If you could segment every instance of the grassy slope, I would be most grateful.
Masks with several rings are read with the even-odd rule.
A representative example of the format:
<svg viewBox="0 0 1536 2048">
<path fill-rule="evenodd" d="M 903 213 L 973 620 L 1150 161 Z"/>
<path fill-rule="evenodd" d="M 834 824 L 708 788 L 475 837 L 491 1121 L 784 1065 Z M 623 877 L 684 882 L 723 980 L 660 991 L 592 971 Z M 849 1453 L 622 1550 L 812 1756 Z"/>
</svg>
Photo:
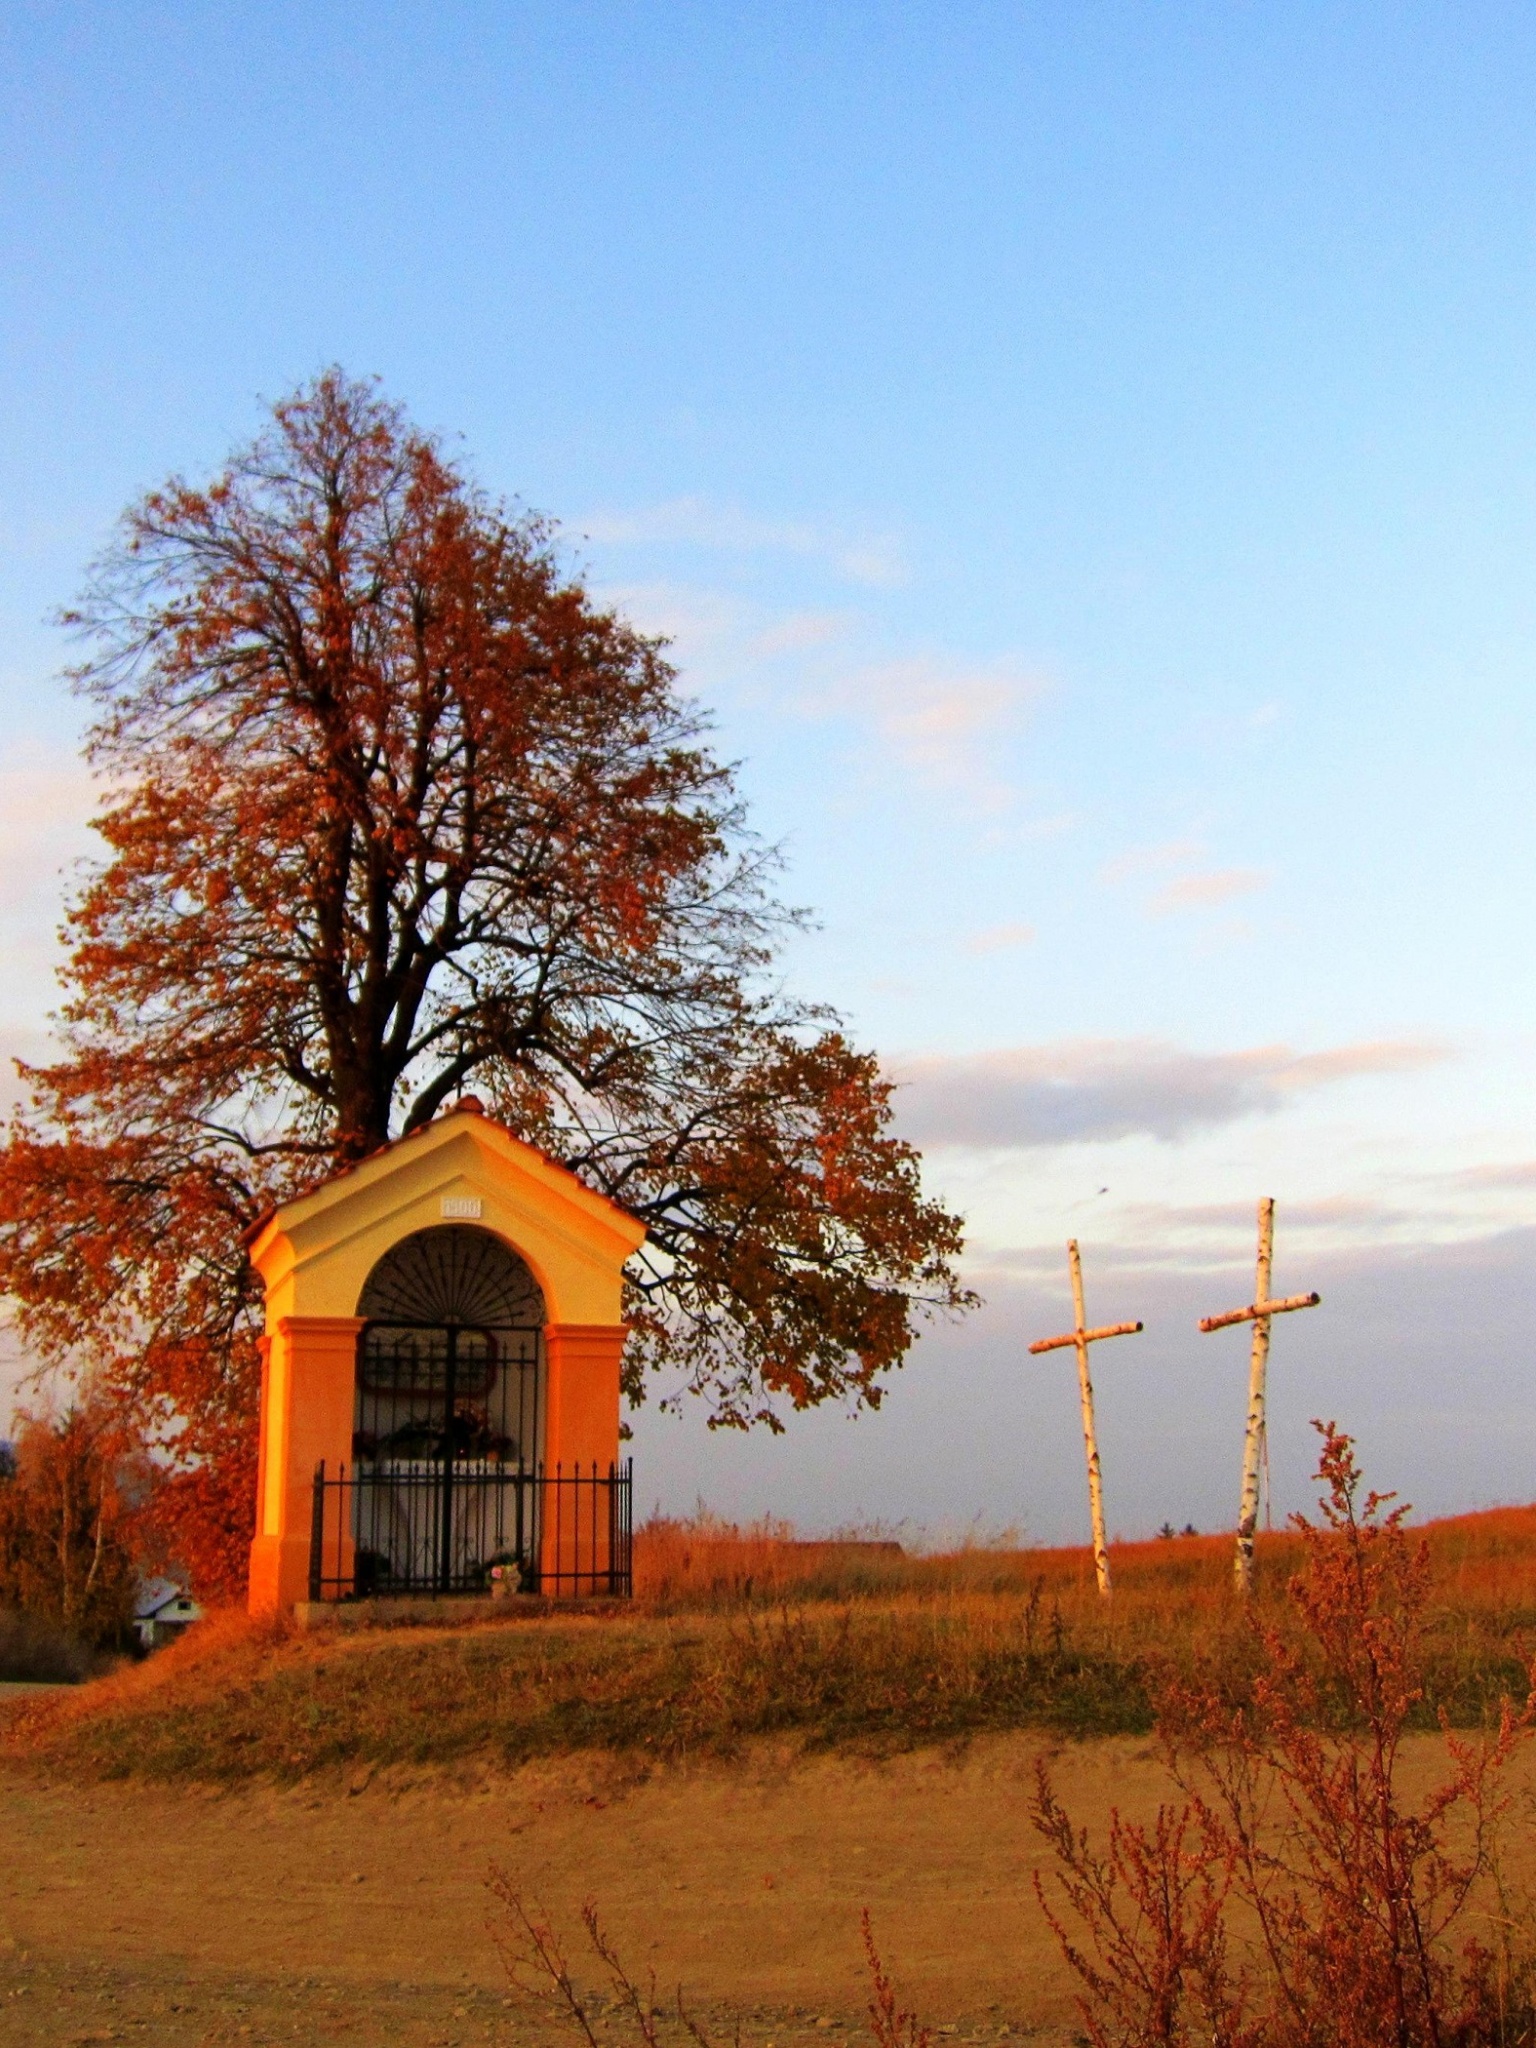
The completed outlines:
<svg viewBox="0 0 1536 2048">
<path fill-rule="evenodd" d="M 1151 1725 L 1142 1675 L 1153 1658 L 1217 1664 L 1237 1679 L 1251 1659 L 1250 1630 L 1231 1598 L 1229 1539 L 1185 1539 L 1116 1549 L 1117 1596 L 1106 1614 L 1095 1597 L 1087 1552 L 974 1552 L 924 1559 L 786 1544 L 772 1532 L 737 1532 L 697 1523 L 642 1532 L 635 1608 L 608 1620 L 574 1617 L 305 1636 L 253 1629 L 231 1616 L 139 1668 L 21 1711 L 11 1723 L 6 1752 L 78 1774 L 234 1781 L 255 1776 L 286 1780 L 325 1769 L 481 1761 L 504 1766 L 563 1750 L 600 1749 L 655 1757 L 726 1751 L 751 1736 L 780 1735 L 815 1744 L 928 1744 L 1009 1727 L 1038 1726 L 1073 1734 L 1132 1732 Z M 1443 1707 L 1458 1724 L 1475 1723 L 1520 1682 L 1522 1636 L 1536 1637 L 1536 1508 L 1458 1518 L 1426 1529 L 1436 1576 L 1426 1721 Z M 1276 1536 L 1261 1544 L 1261 1611 L 1281 1616 L 1296 1539 Z"/>
</svg>

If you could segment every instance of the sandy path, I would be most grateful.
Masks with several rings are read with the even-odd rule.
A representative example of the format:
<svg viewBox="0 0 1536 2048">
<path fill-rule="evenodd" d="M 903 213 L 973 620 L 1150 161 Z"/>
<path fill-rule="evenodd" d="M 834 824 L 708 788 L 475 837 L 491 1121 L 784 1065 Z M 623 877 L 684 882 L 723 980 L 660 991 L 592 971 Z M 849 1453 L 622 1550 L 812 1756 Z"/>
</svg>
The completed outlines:
<svg viewBox="0 0 1536 2048">
<path fill-rule="evenodd" d="M 631 1968 L 687 1985 L 702 2008 L 747 2007 L 749 2041 L 841 2043 L 859 2023 L 864 1997 L 857 1922 L 866 1903 L 901 1991 L 926 2017 L 977 2040 L 1068 2025 L 1071 1988 L 1032 1896 L 1028 1785 L 1040 1740 L 1020 1735 L 978 1743 L 956 1758 L 928 1752 L 877 1764 L 839 1758 L 666 1770 L 636 1784 L 597 1764 L 542 1767 L 480 1786 L 386 1784 L 216 1796 L 135 1788 L 46 1786 L 10 1773 L 0 1783 L 0 2041 L 33 2044 L 95 2039 L 456 2042 L 535 2039 L 548 2029 L 505 2001 L 505 1980 L 486 1930 L 486 1868 L 496 1860 L 571 1927 L 582 1898 L 594 1895 Z M 1101 1828 L 1111 1802 L 1144 1811 L 1164 1787 L 1145 1742 L 1129 1740 L 1052 1747 L 1053 1772 L 1074 1815 Z"/>
<path fill-rule="evenodd" d="M 18 1776 L 0 1777 L 0 1944 L 0 1975 L 13 1975 L 25 1951 L 39 1986 L 0 2003 L 0 2040 L 67 2041 L 69 2031 L 39 2031 L 42 2009 L 89 1966 L 109 1991 L 135 1972 L 158 1982 L 157 2036 L 203 1983 L 218 1990 L 210 2020 L 249 2006 L 243 2024 L 283 2023 L 276 2037 L 292 2040 L 306 2004 L 290 1987 L 307 1979 L 337 1993 L 340 2020 L 357 1993 L 390 1986 L 406 2006 L 425 1995 L 424 2038 L 448 2038 L 463 1992 L 478 1991 L 463 2039 L 481 2038 L 502 2012 L 503 1974 L 486 1932 L 486 1868 L 496 1860 L 570 1925 L 584 1896 L 594 1895 L 632 1967 L 687 1984 L 705 2005 L 725 2000 L 765 2009 L 753 2034 L 813 2029 L 816 2018 L 857 2018 L 864 1998 L 857 1919 L 866 1902 L 905 1993 L 937 2020 L 997 2028 L 1066 2018 L 1065 1985 L 1028 1890 L 1033 1853 L 1024 1803 L 1036 1742 L 1006 1739 L 978 1746 L 955 1762 L 927 1753 L 877 1765 L 822 1758 L 784 1771 L 765 1756 L 737 1769 L 670 1770 L 633 1785 L 601 1766 L 542 1768 L 478 1788 L 385 1786 L 215 1796 L 114 1787 L 41 1786 Z M 1129 1744 L 1062 1752 L 1062 1782 L 1097 1811 L 1110 1784 L 1123 1797 L 1151 1778 Z M 70 2012 L 82 2033 L 114 2022 Z"/>
</svg>

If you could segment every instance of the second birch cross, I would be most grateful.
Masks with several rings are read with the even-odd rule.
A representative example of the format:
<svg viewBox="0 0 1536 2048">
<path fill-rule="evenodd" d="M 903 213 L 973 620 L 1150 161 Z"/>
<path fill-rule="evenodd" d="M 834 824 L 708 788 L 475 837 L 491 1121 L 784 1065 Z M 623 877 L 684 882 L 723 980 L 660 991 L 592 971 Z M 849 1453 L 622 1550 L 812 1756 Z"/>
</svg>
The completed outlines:
<svg viewBox="0 0 1536 2048">
<path fill-rule="evenodd" d="M 1269 1298 L 1273 1251 L 1274 1200 L 1266 1197 L 1258 1203 L 1258 1237 L 1255 1299 L 1249 1306 L 1200 1320 L 1198 1328 L 1207 1333 L 1250 1321 L 1253 1327 L 1247 1419 L 1245 1433 L 1242 1488 L 1234 1567 L 1238 1592 L 1247 1595 L 1251 1590 L 1260 1486 L 1260 1460 L 1265 1451 L 1267 1363 L 1272 1316 L 1319 1305 L 1321 1297 L 1316 1292 L 1279 1299 Z"/>
<path fill-rule="evenodd" d="M 1095 1570 L 1099 1594 L 1107 1598 L 1112 1589 L 1103 1510 L 1101 1470 L 1095 1423 L 1093 1393 L 1089 1365 L 1089 1346 L 1096 1341 L 1143 1330 L 1141 1321 L 1126 1322 L 1091 1330 L 1085 1328 L 1084 1296 L 1078 1243 L 1074 1239 L 1068 1245 L 1075 1325 L 1073 1332 L 1030 1344 L 1030 1353 L 1038 1354 L 1073 1345 L 1076 1351 L 1091 1514 Z"/>
</svg>

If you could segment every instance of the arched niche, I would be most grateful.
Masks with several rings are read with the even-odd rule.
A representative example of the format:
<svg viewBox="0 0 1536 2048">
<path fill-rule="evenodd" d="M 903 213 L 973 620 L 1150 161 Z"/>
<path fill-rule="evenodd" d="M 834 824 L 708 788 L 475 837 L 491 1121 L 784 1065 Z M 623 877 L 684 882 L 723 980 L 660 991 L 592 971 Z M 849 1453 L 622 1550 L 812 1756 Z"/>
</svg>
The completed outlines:
<svg viewBox="0 0 1536 2048">
<path fill-rule="evenodd" d="M 542 1452 L 545 1303 L 527 1263 L 492 1231 L 449 1223 L 413 1232 L 388 1250 L 372 1268 L 359 1297 L 353 1458 L 360 1472 L 413 1474 L 430 1465 L 451 1464 L 465 1470 L 536 1469 Z"/>
<path fill-rule="evenodd" d="M 373 1265 L 359 1295 L 350 1513 L 354 1587 L 372 1593 L 468 1590 L 484 1582 L 493 1561 L 531 1571 L 538 1540 L 532 1500 L 522 1494 L 521 1481 L 540 1470 L 544 1411 L 544 1297 L 526 1262 L 494 1232 L 454 1222 L 419 1229 L 390 1247 Z"/>
</svg>

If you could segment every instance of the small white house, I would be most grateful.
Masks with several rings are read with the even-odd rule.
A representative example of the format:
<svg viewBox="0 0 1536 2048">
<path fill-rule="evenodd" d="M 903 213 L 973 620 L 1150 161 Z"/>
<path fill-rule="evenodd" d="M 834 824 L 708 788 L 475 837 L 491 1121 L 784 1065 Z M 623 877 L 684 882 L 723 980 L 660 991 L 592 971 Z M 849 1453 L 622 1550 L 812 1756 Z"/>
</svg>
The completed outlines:
<svg viewBox="0 0 1536 2048">
<path fill-rule="evenodd" d="M 141 1646 L 146 1649 L 162 1647 L 178 1638 L 185 1628 L 203 1617 L 203 1610 L 184 1587 L 170 1580 L 156 1579 L 143 1585 L 136 1605 L 134 1624 Z"/>
</svg>

